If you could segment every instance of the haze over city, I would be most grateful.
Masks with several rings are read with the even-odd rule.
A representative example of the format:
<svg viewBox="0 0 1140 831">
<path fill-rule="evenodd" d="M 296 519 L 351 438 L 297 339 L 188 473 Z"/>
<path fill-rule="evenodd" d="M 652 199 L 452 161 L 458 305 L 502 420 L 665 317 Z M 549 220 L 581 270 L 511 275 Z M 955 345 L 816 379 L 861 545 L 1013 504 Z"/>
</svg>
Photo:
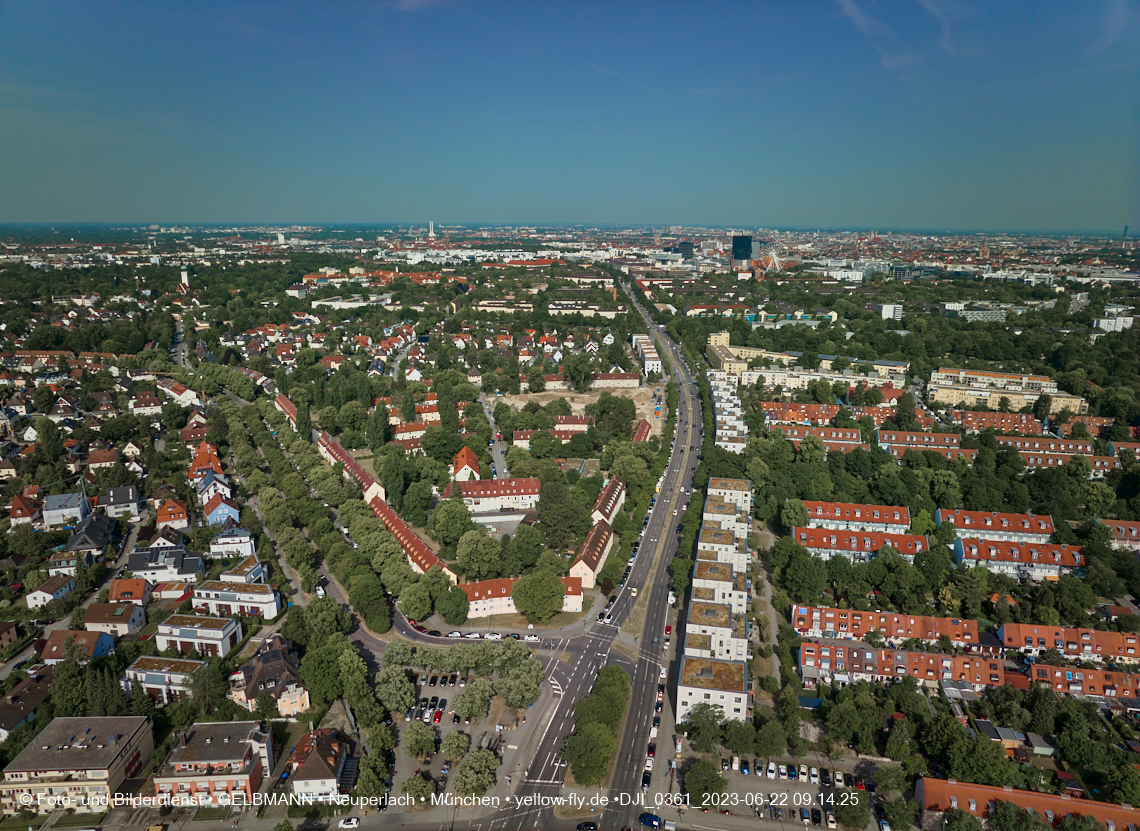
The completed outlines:
<svg viewBox="0 0 1140 831">
<path fill-rule="evenodd" d="M 1109 231 L 1140 225 L 1137 124 L 1140 11 L 1130 0 L 988 4 L 931 0 L 909 3 L 655 3 L 491 4 L 459 0 L 332 3 L 4 3 L 0 24 L 11 36 L 0 60 L 0 222 L 419 222 L 761 225 L 767 227 Z"/>
</svg>

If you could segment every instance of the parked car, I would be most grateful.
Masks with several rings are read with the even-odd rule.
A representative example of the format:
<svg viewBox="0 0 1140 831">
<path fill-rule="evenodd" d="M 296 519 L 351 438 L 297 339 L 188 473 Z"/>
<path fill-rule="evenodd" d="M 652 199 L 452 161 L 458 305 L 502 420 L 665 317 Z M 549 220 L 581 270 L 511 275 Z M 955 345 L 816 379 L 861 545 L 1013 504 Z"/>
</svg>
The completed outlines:
<svg viewBox="0 0 1140 831">
<path fill-rule="evenodd" d="M 502 636 L 500 633 L 496 633 L 492 632 L 484 635 L 484 640 L 490 640 L 497 641 L 502 640 Z"/>
<path fill-rule="evenodd" d="M 809 770 L 809 779 L 810 783 L 817 786 L 820 782 L 819 772 L 817 768 L 811 767 Z"/>
<path fill-rule="evenodd" d="M 777 768 L 774 762 L 769 762 L 766 774 L 768 779 L 772 780 L 776 779 L 777 775 Z"/>
<path fill-rule="evenodd" d="M 778 767 L 778 778 L 781 780 L 788 780 L 788 770 L 786 766 L 781 763 Z"/>
<path fill-rule="evenodd" d="M 729 763 L 727 759 L 721 758 L 721 768 L 722 772 L 727 772 L 729 769 Z"/>
<path fill-rule="evenodd" d="M 458 631 L 453 631 L 448 634 L 447 637 L 457 639 L 463 637 L 462 633 Z"/>
<path fill-rule="evenodd" d="M 534 634 L 529 634 L 525 636 L 524 640 L 528 642 L 540 642 L 540 637 Z"/>
<path fill-rule="evenodd" d="M 464 636 L 465 639 L 469 639 L 474 640 L 482 639 L 482 635 L 477 632 L 470 632 Z"/>
<path fill-rule="evenodd" d="M 750 769 L 749 764 L 747 760 L 742 760 L 740 766 L 740 773 L 743 775 L 750 775 Z"/>
<path fill-rule="evenodd" d="M 338 824 L 338 828 L 343 829 L 355 829 L 360 827 L 360 819 L 356 817 L 349 817 L 341 820 Z"/>
</svg>

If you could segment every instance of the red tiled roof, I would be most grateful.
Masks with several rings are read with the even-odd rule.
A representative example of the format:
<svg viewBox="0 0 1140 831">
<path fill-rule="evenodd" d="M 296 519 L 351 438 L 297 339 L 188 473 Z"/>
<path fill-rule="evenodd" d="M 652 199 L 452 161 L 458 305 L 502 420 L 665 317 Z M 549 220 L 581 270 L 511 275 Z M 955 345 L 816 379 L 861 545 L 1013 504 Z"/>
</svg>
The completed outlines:
<svg viewBox="0 0 1140 831">
<path fill-rule="evenodd" d="M 909 510 L 906 506 L 894 506 L 828 502 L 804 501 L 811 520 L 837 520 L 861 523 L 885 523 L 902 529 L 910 526 L 911 522 Z"/>
</svg>

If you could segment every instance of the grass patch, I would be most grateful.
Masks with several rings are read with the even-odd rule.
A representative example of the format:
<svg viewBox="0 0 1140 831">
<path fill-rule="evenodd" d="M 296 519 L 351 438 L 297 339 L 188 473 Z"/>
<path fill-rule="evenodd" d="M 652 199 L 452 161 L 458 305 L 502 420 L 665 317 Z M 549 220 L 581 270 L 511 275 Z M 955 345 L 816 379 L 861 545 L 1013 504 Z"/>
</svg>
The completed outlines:
<svg viewBox="0 0 1140 831">
<path fill-rule="evenodd" d="M 638 651 L 615 640 L 611 645 L 611 649 L 616 651 L 630 659 L 630 660 L 636 664 L 640 659 Z"/>
<path fill-rule="evenodd" d="M 346 814 L 350 809 L 346 806 L 318 805 L 291 805 L 287 811 L 288 818 L 306 819 L 332 818 Z"/>
<path fill-rule="evenodd" d="M 65 814 L 53 824 L 53 828 L 68 827 L 98 827 L 108 814 L 82 813 L 77 812 L 72 814 Z"/>
<path fill-rule="evenodd" d="M 302 722 L 273 722 L 273 730 L 274 740 L 283 755 L 291 752 L 309 732 L 311 726 Z"/>
<path fill-rule="evenodd" d="M 569 662 L 571 659 L 571 652 L 565 651 L 559 654 L 557 659 L 562 662 Z"/>
<path fill-rule="evenodd" d="M 488 725 L 492 726 L 498 724 L 499 720 L 506 708 L 504 699 L 499 695 L 495 695 L 492 699 L 490 706 L 488 718 Z"/>
<path fill-rule="evenodd" d="M 228 813 L 228 808 L 218 807 L 204 807 L 198 809 L 190 821 L 215 821 L 225 819 Z"/>
<path fill-rule="evenodd" d="M 37 815 L 27 821 L 20 820 L 18 816 L 11 816 L 0 822 L 0 829 L 4 829 L 4 831 L 23 831 L 28 828 L 39 829 L 49 818 L 45 815 Z M 86 815 L 83 815 L 86 821 Z"/>
</svg>

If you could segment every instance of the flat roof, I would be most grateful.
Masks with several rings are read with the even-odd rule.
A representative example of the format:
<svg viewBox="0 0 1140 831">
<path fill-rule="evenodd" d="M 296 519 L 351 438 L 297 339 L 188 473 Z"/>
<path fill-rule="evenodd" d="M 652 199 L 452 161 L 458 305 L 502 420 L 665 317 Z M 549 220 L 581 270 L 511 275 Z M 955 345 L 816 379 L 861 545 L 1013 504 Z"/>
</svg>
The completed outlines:
<svg viewBox="0 0 1140 831">
<path fill-rule="evenodd" d="M 733 577 L 733 571 L 730 565 L 726 563 L 700 561 L 696 563 L 694 571 L 694 579 L 698 579 L 731 582 Z"/>
<path fill-rule="evenodd" d="M 234 622 L 230 619 L 189 615 L 173 615 L 159 625 L 177 628 L 193 628 L 215 630 L 221 631 Z"/>
<path fill-rule="evenodd" d="M 249 748 L 248 740 L 252 733 L 260 733 L 260 722 L 253 721 L 232 722 L 196 723 L 185 729 L 186 739 L 185 747 L 181 743 L 181 734 L 175 733 L 175 746 L 160 775 L 190 775 L 190 773 L 172 770 L 174 766 L 181 764 L 219 763 L 243 760 Z"/>
<path fill-rule="evenodd" d="M 734 546 L 736 541 L 735 534 L 731 531 L 708 527 L 707 523 L 702 529 L 699 536 L 699 543 Z"/>
<path fill-rule="evenodd" d="M 729 628 L 731 619 L 731 609 L 728 605 L 698 601 L 690 601 L 688 621 L 690 625 L 704 625 Z"/>
<path fill-rule="evenodd" d="M 274 592 L 271 586 L 257 583 L 249 584 L 220 581 L 207 581 L 196 587 L 196 594 L 203 591 L 270 595 Z"/>
<path fill-rule="evenodd" d="M 746 693 L 746 663 L 723 661 L 703 658 L 685 657 L 682 660 L 679 685 L 683 686 Z"/>
<path fill-rule="evenodd" d="M 128 667 L 127 671 L 134 670 L 144 672 L 155 672 L 191 675 L 207 662 L 203 661 L 149 656 L 140 656 Z"/>
<path fill-rule="evenodd" d="M 751 491 L 751 482 L 747 479 L 718 478 L 710 479 L 708 485 L 709 489 L 713 489 L 735 491 Z"/>
<path fill-rule="evenodd" d="M 131 740 L 140 729 L 149 729 L 149 718 L 141 716 L 120 716 L 116 717 L 77 717 L 53 719 L 6 768 L 4 772 L 29 771 L 103 770 L 111 767 L 115 759 L 125 751 Z"/>
</svg>

